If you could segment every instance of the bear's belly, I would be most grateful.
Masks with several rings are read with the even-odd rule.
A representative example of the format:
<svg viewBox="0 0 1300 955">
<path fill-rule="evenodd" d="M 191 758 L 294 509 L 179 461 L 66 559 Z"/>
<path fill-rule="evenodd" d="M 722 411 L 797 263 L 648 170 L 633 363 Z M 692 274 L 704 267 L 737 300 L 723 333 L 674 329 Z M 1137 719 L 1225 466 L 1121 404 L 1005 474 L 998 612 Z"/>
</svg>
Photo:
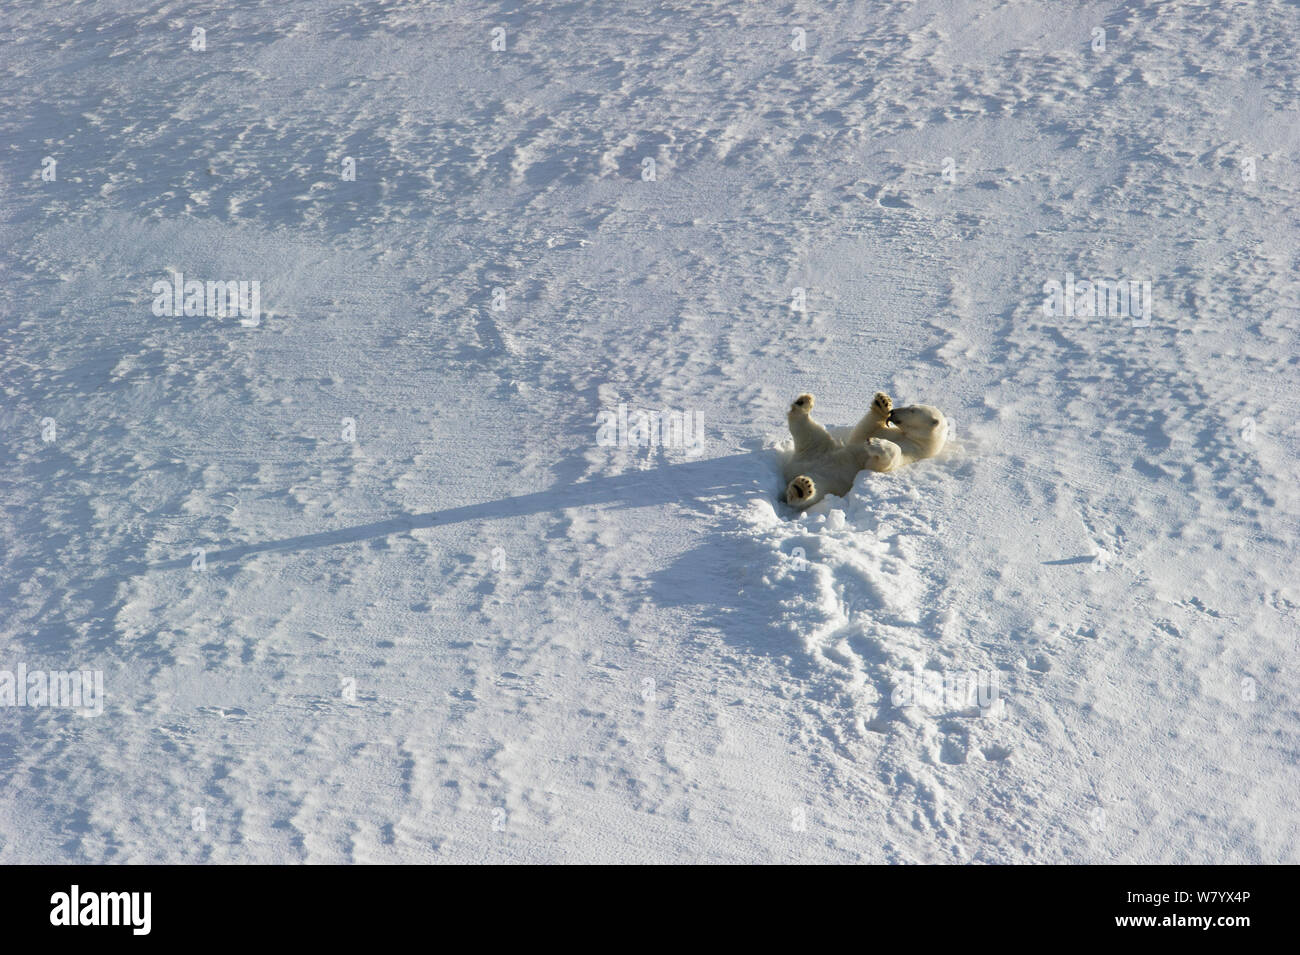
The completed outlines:
<svg viewBox="0 0 1300 955">
<path fill-rule="evenodd" d="M 815 483 L 817 499 L 827 493 L 842 497 L 848 494 L 860 469 L 854 453 L 848 448 L 840 448 L 830 453 L 812 456 L 794 456 L 786 463 L 784 476 L 787 484 L 799 475 L 806 475 Z"/>
</svg>

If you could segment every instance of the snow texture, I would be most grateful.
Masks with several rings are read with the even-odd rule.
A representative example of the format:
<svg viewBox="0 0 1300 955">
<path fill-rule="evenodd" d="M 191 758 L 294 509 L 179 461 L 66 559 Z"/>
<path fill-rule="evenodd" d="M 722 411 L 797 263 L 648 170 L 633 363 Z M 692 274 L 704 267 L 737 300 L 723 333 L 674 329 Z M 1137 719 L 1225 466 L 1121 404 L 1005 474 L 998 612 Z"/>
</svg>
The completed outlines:
<svg viewBox="0 0 1300 955">
<path fill-rule="evenodd" d="M 1297 395 L 1300 7 L 1287 2 L 700 2 L 61 2 L 9 0 L 0 19 L 0 670 L 103 672 L 102 716 L 51 705 L 0 705 L 0 862 L 1300 862 Z M 850 428 L 878 390 L 943 409 L 954 429 L 945 453 L 892 474 L 860 473 L 852 492 L 797 515 L 779 500 L 789 401 L 809 390 L 826 425 Z M 257 316 L 155 313 L 174 272 L 189 280 L 258 282 Z M 1048 314 L 1049 286 L 1096 281 L 1150 283 L 1149 314 Z M 651 447 L 617 424 L 620 404 L 633 428 L 644 410 L 666 413 Z"/>
</svg>

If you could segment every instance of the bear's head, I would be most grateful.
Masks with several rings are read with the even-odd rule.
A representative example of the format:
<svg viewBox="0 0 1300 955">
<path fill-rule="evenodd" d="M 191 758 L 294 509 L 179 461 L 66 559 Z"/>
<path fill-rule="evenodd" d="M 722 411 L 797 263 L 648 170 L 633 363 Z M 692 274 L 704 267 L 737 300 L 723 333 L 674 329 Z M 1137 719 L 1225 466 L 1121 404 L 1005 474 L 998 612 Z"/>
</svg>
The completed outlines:
<svg viewBox="0 0 1300 955">
<path fill-rule="evenodd" d="M 887 420 L 898 427 L 910 438 L 921 443 L 933 444 L 936 452 L 946 440 L 948 427 L 946 419 L 936 407 L 925 405 L 915 405 L 892 409 Z"/>
</svg>

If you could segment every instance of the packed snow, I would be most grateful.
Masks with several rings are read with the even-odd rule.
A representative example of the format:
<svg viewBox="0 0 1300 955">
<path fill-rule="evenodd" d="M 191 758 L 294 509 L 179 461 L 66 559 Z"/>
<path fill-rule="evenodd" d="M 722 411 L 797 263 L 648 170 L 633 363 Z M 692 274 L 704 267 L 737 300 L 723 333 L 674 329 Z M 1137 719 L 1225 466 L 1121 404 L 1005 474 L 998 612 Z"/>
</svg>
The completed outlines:
<svg viewBox="0 0 1300 955">
<path fill-rule="evenodd" d="M 1298 356 L 1300 6 L 1279 0 L 736 2 L 128 2 L 10 0 L 0 23 L 0 863 L 529 862 L 1300 863 Z M 781 501 L 788 404 L 806 390 L 829 428 L 851 428 L 877 392 L 942 408 L 953 426 L 946 451 L 796 513 Z"/>
</svg>

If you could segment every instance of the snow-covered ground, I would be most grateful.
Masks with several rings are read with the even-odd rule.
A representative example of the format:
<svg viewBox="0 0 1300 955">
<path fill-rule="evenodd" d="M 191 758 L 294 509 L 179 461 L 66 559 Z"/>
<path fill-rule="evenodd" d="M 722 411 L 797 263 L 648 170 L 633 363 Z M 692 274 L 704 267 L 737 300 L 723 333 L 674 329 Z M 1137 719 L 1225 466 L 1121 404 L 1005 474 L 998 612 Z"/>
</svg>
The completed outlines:
<svg viewBox="0 0 1300 955">
<path fill-rule="evenodd" d="M 0 706 L 0 862 L 1300 862 L 1298 457 L 1300 7 L 1288 2 L 359 2 L 9 2 L 0 9 L 0 671 L 102 671 L 102 715 L 34 704 Z M 778 501 L 787 405 L 807 389 L 828 426 L 853 424 L 877 390 L 942 407 L 956 431 L 945 454 L 895 474 L 861 474 L 852 493 L 799 517 Z M 1149 324 L 1123 315 L 1047 314 L 1045 286 L 1068 278 L 1151 283 Z M 173 316 L 157 303 L 172 278 L 259 282 L 259 317 Z M 685 417 L 681 447 L 631 447 L 606 427 L 621 405 Z"/>
</svg>

